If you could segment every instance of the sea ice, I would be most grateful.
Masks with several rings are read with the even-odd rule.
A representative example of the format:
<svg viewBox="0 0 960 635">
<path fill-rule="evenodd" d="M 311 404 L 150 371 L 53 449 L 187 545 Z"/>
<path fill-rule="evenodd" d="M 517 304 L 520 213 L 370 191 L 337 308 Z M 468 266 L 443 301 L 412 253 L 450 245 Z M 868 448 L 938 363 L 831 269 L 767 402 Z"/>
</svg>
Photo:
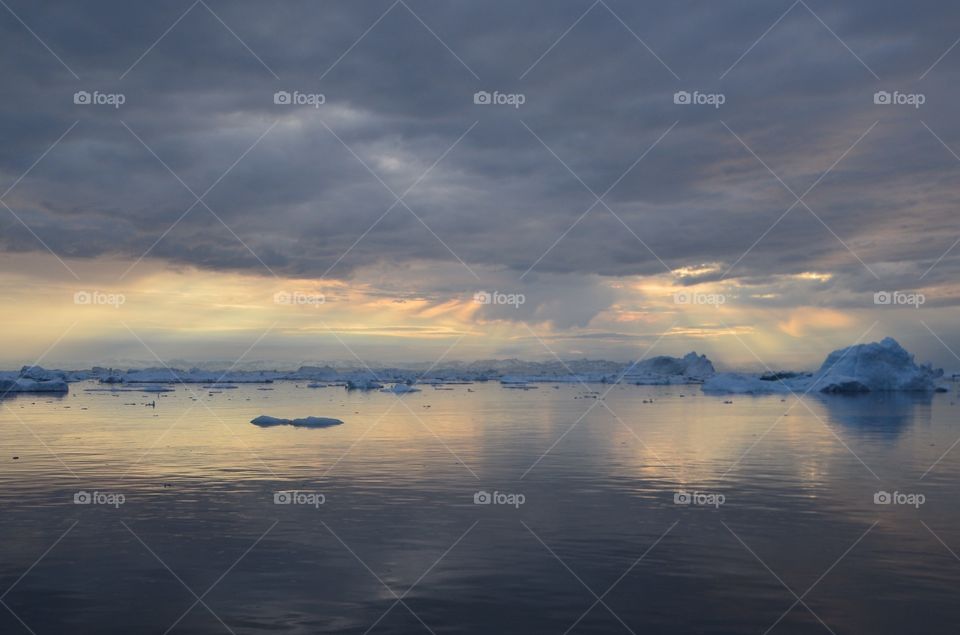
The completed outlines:
<svg viewBox="0 0 960 635">
<path fill-rule="evenodd" d="M 303 418 L 289 419 L 279 418 L 265 415 L 261 415 L 253 419 L 250 423 L 263 427 L 270 427 L 282 425 L 290 425 L 296 427 L 319 428 L 329 427 L 344 424 L 342 420 L 332 418 L 308 416 Z"/>
</svg>

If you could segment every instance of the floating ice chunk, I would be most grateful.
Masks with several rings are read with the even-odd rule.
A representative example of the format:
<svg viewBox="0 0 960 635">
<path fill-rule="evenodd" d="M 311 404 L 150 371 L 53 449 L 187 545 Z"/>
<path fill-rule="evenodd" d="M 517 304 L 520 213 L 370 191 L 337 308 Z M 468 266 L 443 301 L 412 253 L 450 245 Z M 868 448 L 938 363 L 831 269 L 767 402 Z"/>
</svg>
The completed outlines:
<svg viewBox="0 0 960 635">
<path fill-rule="evenodd" d="M 302 418 L 292 419 L 279 418 L 265 415 L 261 415 L 253 419 L 250 423 L 263 427 L 270 427 L 282 425 L 290 425 L 296 427 L 319 428 L 329 427 L 343 424 L 343 421 L 335 418 L 317 417 L 310 416 Z"/>
<path fill-rule="evenodd" d="M 399 383 L 389 388 L 383 388 L 380 392 L 387 392 L 397 394 L 403 394 L 416 392 L 420 392 L 420 389 L 408 384 L 403 383 Z"/>
</svg>

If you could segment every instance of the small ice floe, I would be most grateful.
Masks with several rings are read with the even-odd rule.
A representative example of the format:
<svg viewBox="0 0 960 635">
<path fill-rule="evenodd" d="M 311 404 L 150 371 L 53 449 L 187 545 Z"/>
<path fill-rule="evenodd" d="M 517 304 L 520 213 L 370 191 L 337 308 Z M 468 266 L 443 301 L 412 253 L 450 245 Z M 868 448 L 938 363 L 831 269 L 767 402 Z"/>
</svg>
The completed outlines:
<svg viewBox="0 0 960 635">
<path fill-rule="evenodd" d="M 237 385 L 228 383 L 216 383 L 212 384 L 204 385 L 202 387 L 205 389 L 223 390 L 232 389 L 237 389 L 238 387 Z"/>
<path fill-rule="evenodd" d="M 403 383 L 399 383 L 389 388 L 383 388 L 380 392 L 385 392 L 397 394 L 403 394 L 416 392 L 420 392 L 420 389 L 408 384 Z"/>
<path fill-rule="evenodd" d="M 358 390 L 366 391 L 383 389 L 383 384 L 371 379 L 359 379 L 357 380 L 348 380 L 345 385 L 347 391 Z"/>
<path fill-rule="evenodd" d="M 344 424 L 342 420 L 332 418 L 308 416 L 308 417 L 292 419 L 279 418 L 265 415 L 261 415 L 253 419 L 250 423 L 262 427 L 271 427 L 283 425 L 288 425 L 296 427 L 315 428 L 324 428 Z"/>
<path fill-rule="evenodd" d="M 139 385 L 135 386 L 114 386 L 107 388 L 86 388 L 83 392 L 97 392 L 112 393 L 129 392 L 152 393 L 160 393 L 175 392 L 175 389 L 168 386 L 156 385 Z"/>
<path fill-rule="evenodd" d="M 311 382 L 306 385 L 307 388 L 315 389 L 328 387 L 329 385 L 330 384 L 315 382 Z"/>
</svg>

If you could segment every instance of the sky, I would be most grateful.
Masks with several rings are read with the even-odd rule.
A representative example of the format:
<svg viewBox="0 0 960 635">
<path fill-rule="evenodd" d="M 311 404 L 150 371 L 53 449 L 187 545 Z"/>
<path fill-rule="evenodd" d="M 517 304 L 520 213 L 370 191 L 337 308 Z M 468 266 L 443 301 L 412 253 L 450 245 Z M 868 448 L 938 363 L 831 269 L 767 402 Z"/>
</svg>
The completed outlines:
<svg viewBox="0 0 960 635">
<path fill-rule="evenodd" d="M 816 367 L 832 349 L 893 335 L 920 359 L 960 370 L 958 178 L 960 174 L 960 126 L 957 118 L 960 6 L 950 2 L 825 1 L 659 2 L 563 0 L 544 2 L 410 0 L 77 2 L 5 0 L 0 5 L 0 63 L 5 97 L 0 103 L 0 315 L 5 323 L 0 367 L 219 361 L 293 366 L 314 361 L 415 362 L 501 358 L 631 360 L 658 354 L 707 353 L 721 368 Z"/>
</svg>

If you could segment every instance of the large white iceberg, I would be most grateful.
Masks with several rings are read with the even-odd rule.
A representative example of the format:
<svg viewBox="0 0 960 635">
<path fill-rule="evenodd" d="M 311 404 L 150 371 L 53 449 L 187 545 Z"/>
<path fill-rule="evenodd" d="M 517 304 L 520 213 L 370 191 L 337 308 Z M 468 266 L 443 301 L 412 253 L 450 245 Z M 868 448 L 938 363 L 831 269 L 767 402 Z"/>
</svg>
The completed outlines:
<svg viewBox="0 0 960 635">
<path fill-rule="evenodd" d="M 815 373 L 790 376 L 784 374 L 765 377 L 735 373 L 719 373 L 705 381 L 702 388 L 704 392 L 750 394 L 802 393 L 815 391 L 825 393 L 906 392 L 933 392 L 944 371 L 932 368 L 930 364 L 918 365 L 911 354 L 892 338 L 888 337 L 880 342 L 860 344 L 837 350 L 829 354 L 821 366 Z"/>
</svg>

